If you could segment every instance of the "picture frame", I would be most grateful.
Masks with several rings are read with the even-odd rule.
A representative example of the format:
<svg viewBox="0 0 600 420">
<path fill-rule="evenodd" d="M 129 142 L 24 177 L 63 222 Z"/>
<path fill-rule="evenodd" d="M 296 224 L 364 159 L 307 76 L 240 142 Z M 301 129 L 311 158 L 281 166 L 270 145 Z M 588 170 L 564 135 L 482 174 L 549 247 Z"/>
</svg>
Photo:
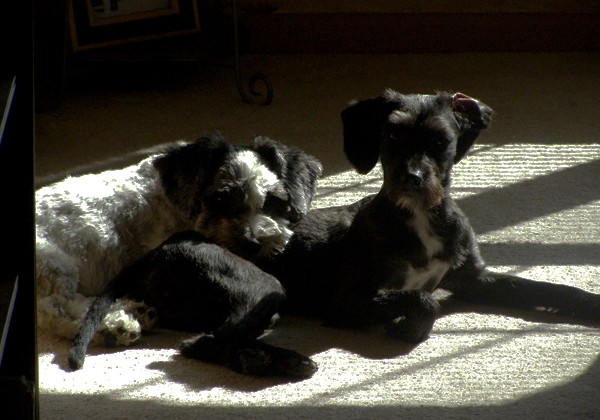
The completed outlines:
<svg viewBox="0 0 600 420">
<path fill-rule="evenodd" d="M 200 32 L 200 27 L 197 0 L 68 0 L 69 28 L 72 50 L 76 52 L 107 46 L 189 33 Z"/>
</svg>

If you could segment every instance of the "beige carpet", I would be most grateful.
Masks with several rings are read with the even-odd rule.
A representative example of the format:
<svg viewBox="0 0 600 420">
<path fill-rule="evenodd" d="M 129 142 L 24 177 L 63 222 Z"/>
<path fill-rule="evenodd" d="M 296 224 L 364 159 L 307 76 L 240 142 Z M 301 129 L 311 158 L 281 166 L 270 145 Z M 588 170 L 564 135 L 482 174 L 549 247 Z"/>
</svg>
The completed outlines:
<svg viewBox="0 0 600 420">
<path fill-rule="evenodd" d="M 495 123 L 471 155 L 456 168 L 454 191 L 480 237 L 483 255 L 493 268 L 533 278 L 567 283 L 600 293 L 600 112 L 596 106 L 600 83 L 600 56 L 592 54 L 494 55 L 463 54 L 435 56 L 260 56 L 247 63 L 269 72 L 275 83 L 275 102 L 269 108 L 239 104 L 228 70 L 200 67 L 197 74 L 178 68 L 159 82 L 82 83 L 70 87 L 61 108 L 37 115 L 37 165 L 39 177 L 129 153 L 173 139 L 194 136 L 217 127 L 240 143 L 256 132 L 304 147 L 323 161 L 327 172 L 318 190 L 315 206 L 348 203 L 379 188 L 380 172 L 359 176 L 350 171 L 342 156 L 339 112 L 349 98 L 375 95 L 388 85 L 404 92 L 431 92 L 436 89 L 459 90 L 478 97 L 497 110 Z M 315 320 L 284 318 L 264 340 L 311 355 L 321 368 L 313 378 L 295 383 L 271 379 L 256 379 L 178 356 L 175 347 L 188 333 L 156 329 L 135 347 L 124 349 L 91 348 L 83 370 L 73 373 L 65 371 L 68 342 L 43 335 L 39 336 L 40 401 L 42 418 L 169 418 L 360 418 L 600 418 L 600 325 L 578 325 L 576 321 L 464 305 L 448 300 L 429 340 L 414 348 L 385 337 L 380 330 L 346 331 L 322 327 Z"/>
</svg>

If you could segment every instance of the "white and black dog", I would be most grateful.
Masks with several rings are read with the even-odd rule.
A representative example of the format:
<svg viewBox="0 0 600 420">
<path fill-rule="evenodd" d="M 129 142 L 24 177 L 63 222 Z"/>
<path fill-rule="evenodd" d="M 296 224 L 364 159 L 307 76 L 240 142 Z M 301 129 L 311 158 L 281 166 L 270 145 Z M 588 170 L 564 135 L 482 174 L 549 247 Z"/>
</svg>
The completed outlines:
<svg viewBox="0 0 600 420">
<path fill-rule="evenodd" d="M 222 246 L 240 255 L 270 255 L 282 251 L 292 235 L 289 224 L 298 220 L 308 211 L 322 166 L 315 158 L 294 147 L 289 147 L 264 137 L 255 137 L 249 146 L 235 146 L 226 141 L 219 133 L 188 142 L 180 142 L 127 168 L 69 178 L 41 188 L 36 193 L 36 262 L 38 327 L 72 339 L 92 301 L 122 269 L 160 244 L 176 232 L 190 230 L 198 231 L 209 241 Z M 107 344 L 126 345 L 139 339 L 141 329 L 155 323 L 157 313 L 142 302 L 125 299 L 116 302 L 98 326 Z"/>
</svg>

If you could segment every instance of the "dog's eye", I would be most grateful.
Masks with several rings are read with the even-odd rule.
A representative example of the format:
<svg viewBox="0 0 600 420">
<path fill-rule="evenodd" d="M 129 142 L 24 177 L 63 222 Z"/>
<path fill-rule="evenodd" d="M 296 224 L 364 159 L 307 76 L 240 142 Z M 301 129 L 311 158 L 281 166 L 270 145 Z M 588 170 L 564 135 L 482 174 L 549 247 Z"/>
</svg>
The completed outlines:
<svg viewBox="0 0 600 420">
<path fill-rule="evenodd" d="M 211 211 L 227 216 L 234 216 L 244 210 L 245 195 L 244 191 L 237 189 L 232 189 L 228 190 L 221 190 L 217 191 L 205 198 L 208 205 Z"/>
<path fill-rule="evenodd" d="M 444 147 L 448 144 L 448 140 L 446 137 L 440 136 L 435 138 L 435 142 L 436 146 L 440 147 Z"/>
<path fill-rule="evenodd" d="M 207 197 L 207 201 L 212 205 L 210 206 L 218 207 L 224 205 L 227 199 L 227 194 L 224 192 L 219 191 Z"/>
</svg>

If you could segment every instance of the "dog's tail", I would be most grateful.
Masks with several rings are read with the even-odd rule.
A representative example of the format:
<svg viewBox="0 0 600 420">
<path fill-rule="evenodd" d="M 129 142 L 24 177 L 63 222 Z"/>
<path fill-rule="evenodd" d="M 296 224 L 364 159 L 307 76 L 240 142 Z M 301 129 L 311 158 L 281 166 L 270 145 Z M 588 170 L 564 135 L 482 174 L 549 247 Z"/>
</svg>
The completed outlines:
<svg viewBox="0 0 600 420">
<path fill-rule="evenodd" d="M 104 317 L 107 315 L 116 299 L 115 294 L 111 291 L 107 291 L 98 297 L 90 307 L 87 312 L 80 325 L 79 329 L 72 342 L 69 355 L 68 362 L 71 369 L 78 370 L 83 366 L 88 346 L 98 330 Z"/>
</svg>

